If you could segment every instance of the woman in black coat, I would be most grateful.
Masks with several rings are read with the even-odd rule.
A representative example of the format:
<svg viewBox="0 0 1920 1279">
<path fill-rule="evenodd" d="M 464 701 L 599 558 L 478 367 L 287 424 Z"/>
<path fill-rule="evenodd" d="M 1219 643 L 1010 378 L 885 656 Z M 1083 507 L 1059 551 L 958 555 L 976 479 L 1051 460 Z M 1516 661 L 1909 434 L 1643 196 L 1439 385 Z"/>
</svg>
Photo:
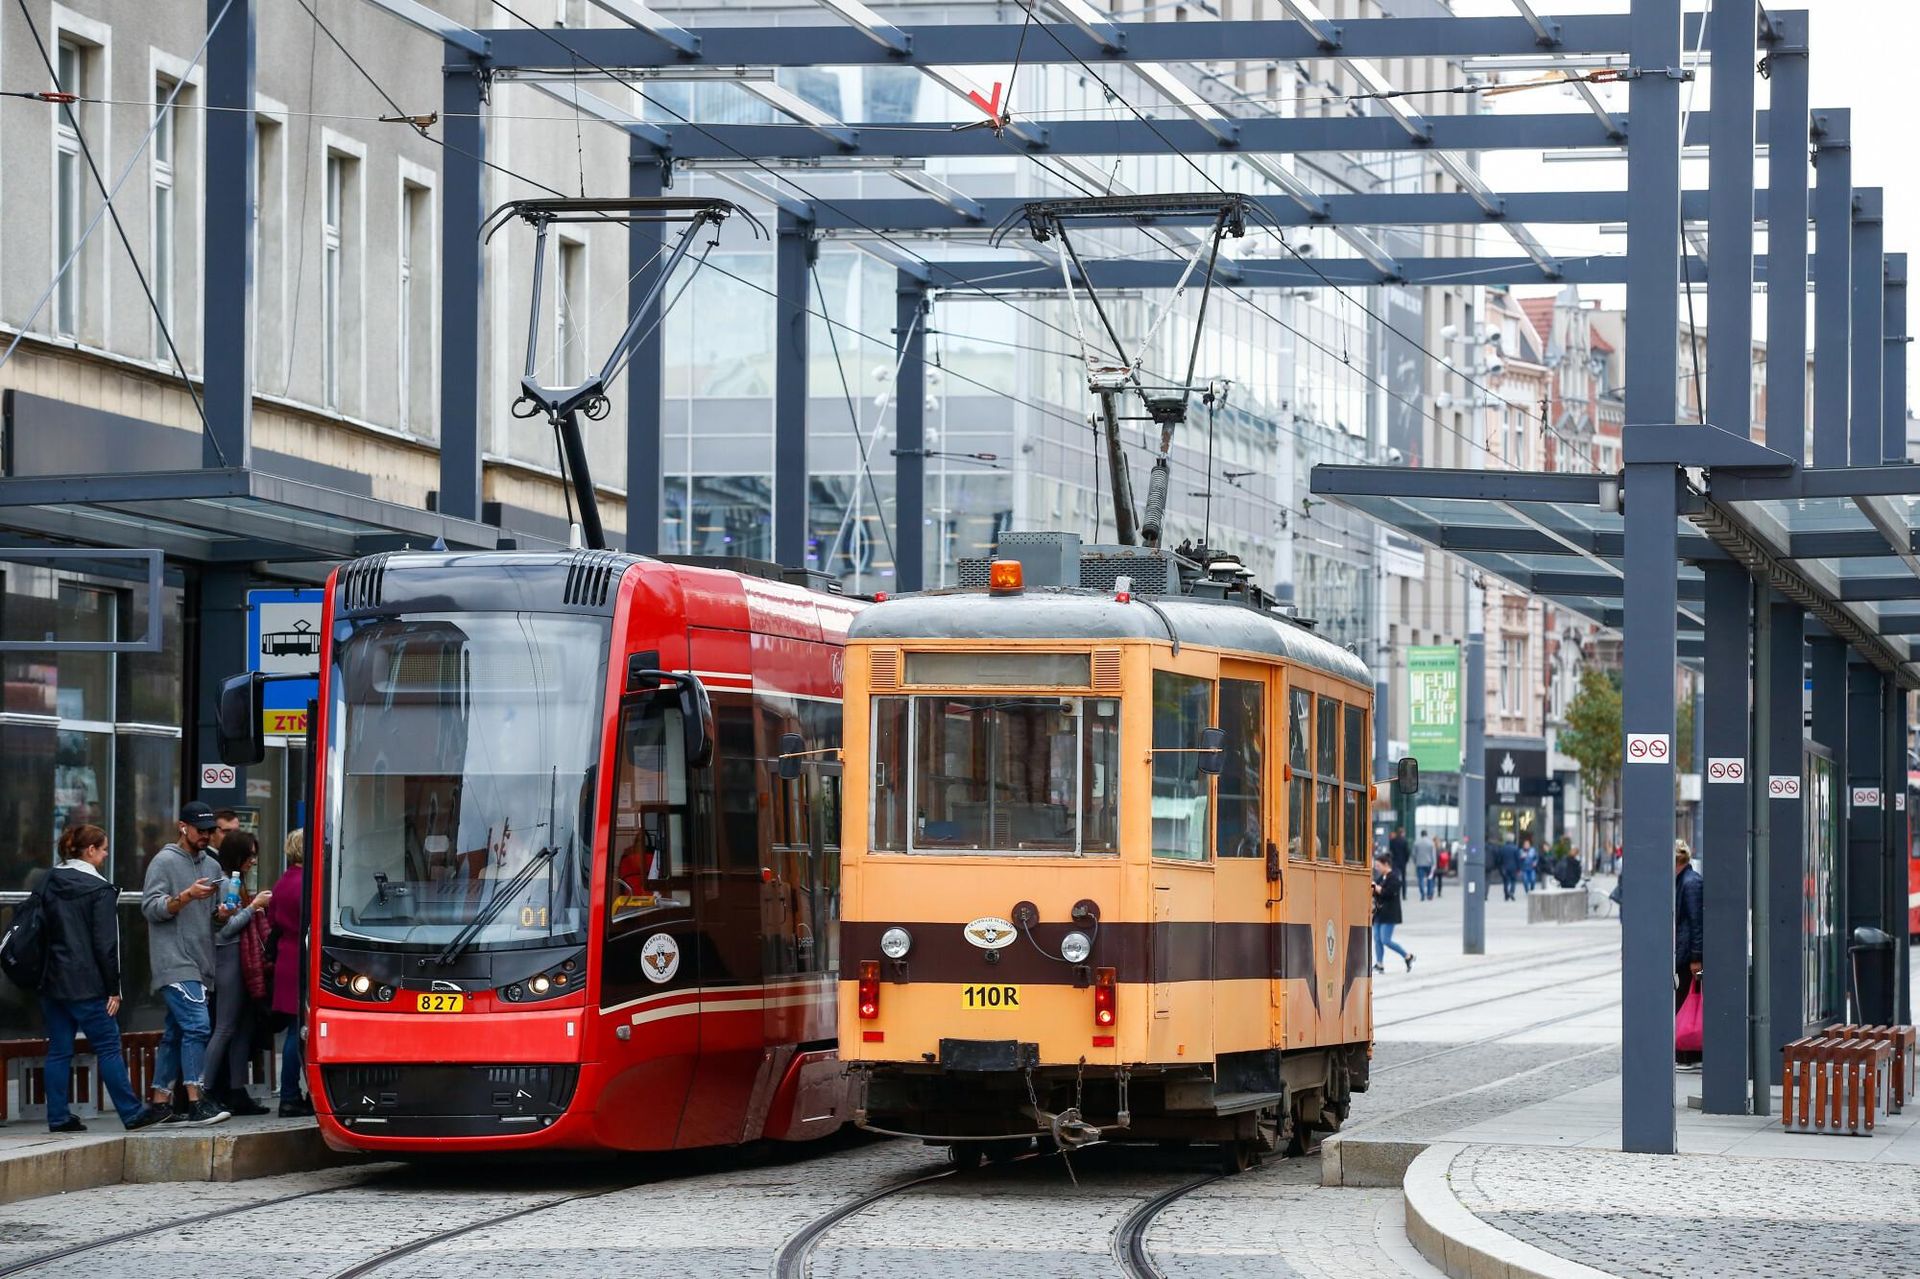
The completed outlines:
<svg viewBox="0 0 1920 1279">
<path fill-rule="evenodd" d="M 108 856 L 106 833 L 96 825 L 70 826 L 60 838 L 64 862 L 51 873 L 39 891 L 48 947 L 46 968 L 39 992 L 49 1042 L 44 1071 L 48 1121 L 51 1132 L 83 1132 L 86 1126 L 70 1112 L 71 1063 L 76 1032 L 85 1033 L 105 1087 L 127 1130 L 142 1128 L 163 1119 L 169 1111 L 163 1106 L 143 1105 L 131 1086 L 115 1018 L 121 1002 L 116 888 L 101 873 Z"/>
<path fill-rule="evenodd" d="M 1373 882 L 1374 904 L 1373 928 L 1374 946 L 1374 973 L 1384 973 L 1384 954 L 1389 948 L 1400 955 L 1409 972 L 1415 957 L 1393 940 L 1394 929 L 1402 922 L 1402 877 L 1394 867 L 1389 854 L 1383 852 L 1376 855 Z"/>
</svg>

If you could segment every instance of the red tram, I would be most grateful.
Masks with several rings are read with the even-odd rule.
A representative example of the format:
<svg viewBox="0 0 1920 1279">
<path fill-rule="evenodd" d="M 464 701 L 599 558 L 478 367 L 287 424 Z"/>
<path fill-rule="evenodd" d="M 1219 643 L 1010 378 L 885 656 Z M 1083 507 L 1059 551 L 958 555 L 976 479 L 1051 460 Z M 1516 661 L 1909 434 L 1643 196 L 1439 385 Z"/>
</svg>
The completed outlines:
<svg viewBox="0 0 1920 1279">
<path fill-rule="evenodd" d="M 842 642 L 858 603 L 784 579 L 780 568 L 746 562 L 664 562 L 598 550 L 549 553 L 392 553 L 349 562 L 330 577 L 323 617 L 313 833 L 308 864 L 307 1075 L 325 1139 L 336 1148 L 381 1152 L 529 1149 L 657 1150 L 828 1135 L 842 1124 L 844 1082 L 835 1051 Z M 258 681 L 237 678 L 222 692 L 223 737 L 257 724 Z M 784 778 L 775 755 L 787 732 L 818 748 Z"/>
</svg>

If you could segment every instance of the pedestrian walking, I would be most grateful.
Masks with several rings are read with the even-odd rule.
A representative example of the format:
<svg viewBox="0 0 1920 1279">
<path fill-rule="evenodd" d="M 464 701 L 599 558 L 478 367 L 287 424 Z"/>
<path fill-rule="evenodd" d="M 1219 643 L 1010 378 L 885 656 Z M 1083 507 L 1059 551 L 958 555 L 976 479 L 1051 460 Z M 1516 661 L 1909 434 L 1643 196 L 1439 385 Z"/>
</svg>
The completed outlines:
<svg viewBox="0 0 1920 1279">
<path fill-rule="evenodd" d="M 1526 893 L 1531 894 L 1537 884 L 1539 868 L 1539 853 L 1532 840 L 1532 836 L 1528 834 L 1521 837 L 1519 853 L 1522 882 Z"/>
<path fill-rule="evenodd" d="M 1390 855 L 1377 855 L 1373 883 L 1374 904 L 1373 909 L 1374 973 L 1384 973 L 1384 953 L 1390 949 L 1401 956 L 1409 972 L 1415 956 L 1393 940 L 1394 930 L 1402 920 L 1402 898 L 1403 888 L 1398 871 L 1394 869 Z"/>
<path fill-rule="evenodd" d="M 273 948 L 271 1007 L 275 1026 L 283 1026 L 278 1115 L 283 1118 L 311 1116 L 314 1112 L 311 1102 L 302 1097 L 303 1047 L 301 1040 L 301 996 L 304 866 L 304 831 L 296 830 L 286 835 L 285 856 L 288 867 L 273 888 L 273 898 L 267 909 Z"/>
<path fill-rule="evenodd" d="M 1432 881 L 1432 896 L 1437 900 L 1442 896 L 1445 880 L 1449 873 L 1458 873 L 1458 858 L 1457 845 L 1451 841 L 1437 841 L 1438 848 L 1435 871 Z"/>
<path fill-rule="evenodd" d="M 1403 829 L 1396 826 L 1387 845 L 1392 867 L 1399 877 L 1399 894 L 1403 901 L 1406 894 L 1407 870 L 1411 855 L 1411 850 Z"/>
<path fill-rule="evenodd" d="M 264 944 L 258 933 L 266 927 L 262 916 L 272 900 L 272 892 L 263 890 L 229 914 L 215 936 L 212 1028 L 205 1052 L 205 1074 L 201 1082 L 203 1093 L 235 1116 L 254 1116 L 268 1114 L 267 1108 L 253 1101 L 247 1090 L 247 1069 L 256 1023 L 256 1004 L 245 983 L 243 949 Z M 242 830 L 227 834 L 220 845 L 219 862 L 224 878 L 230 880 L 237 875 L 242 883 L 258 861 L 258 839 Z"/>
<path fill-rule="evenodd" d="M 152 990 L 163 995 L 166 1006 L 165 1027 L 155 1060 L 153 1101 L 171 1103 L 170 1082 L 182 1080 L 189 1104 L 186 1120 L 198 1124 L 214 1124 L 229 1119 L 229 1112 L 204 1096 L 200 1085 L 211 1028 L 208 1003 L 215 977 L 214 936 L 216 921 L 224 925 L 226 912 L 215 908 L 221 864 L 206 851 L 217 821 L 208 805 L 195 801 L 181 807 L 174 842 L 164 846 L 149 864 L 143 889 L 142 912 L 147 921 Z"/>
<path fill-rule="evenodd" d="M 1435 886 L 1437 859 L 1437 849 L 1429 831 L 1423 829 L 1413 844 L 1413 862 L 1416 874 L 1420 901 L 1431 900 L 1437 893 Z"/>
<path fill-rule="evenodd" d="M 1515 901 L 1515 891 L 1518 879 L 1520 863 L 1520 849 L 1511 839 L 1502 842 L 1497 849 L 1496 858 L 1502 882 L 1503 901 Z"/>
<path fill-rule="evenodd" d="M 1675 1007 L 1676 1014 L 1702 971 L 1704 924 L 1702 875 L 1692 864 L 1690 849 L 1684 840 L 1675 840 Z M 1676 1052 L 1676 1064 L 1680 1070 L 1699 1070 L 1701 1059 L 1700 1052 Z"/>
<path fill-rule="evenodd" d="M 106 832 L 94 824 L 69 825 L 60 838 L 63 860 L 41 887 L 48 962 L 38 991 L 48 1039 L 44 1073 L 48 1125 L 51 1132 L 81 1132 L 87 1127 L 70 1111 L 71 1067 L 76 1032 L 84 1033 L 101 1080 L 126 1130 L 137 1130 L 161 1121 L 171 1113 L 166 1107 L 143 1104 L 132 1088 L 116 1019 L 122 1001 L 116 890 L 102 873 L 109 854 Z"/>
</svg>

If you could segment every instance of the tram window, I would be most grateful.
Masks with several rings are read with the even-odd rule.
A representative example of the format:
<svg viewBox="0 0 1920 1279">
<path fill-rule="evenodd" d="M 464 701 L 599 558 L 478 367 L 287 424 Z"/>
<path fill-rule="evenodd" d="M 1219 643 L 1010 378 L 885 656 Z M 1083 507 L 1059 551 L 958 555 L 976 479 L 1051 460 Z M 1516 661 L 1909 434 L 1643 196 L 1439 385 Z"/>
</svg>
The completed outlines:
<svg viewBox="0 0 1920 1279">
<path fill-rule="evenodd" d="M 1337 857 L 1335 815 L 1336 793 L 1339 789 L 1337 768 L 1338 752 L 1339 702 L 1325 696 L 1318 698 L 1316 721 L 1315 784 L 1315 856 L 1317 860 L 1333 860 Z"/>
<path fill-rule="evenodd" d="M 1218 856 L 1253 858 L 1263 856 L 1262 788 L 1264 773 L 1264 684 L 1257 681 L 1223 679 L 1220 683 L 1220 726 L 1226 734 L 1226 749 L 1218 786 L 1219 797 L 1216 847 Z"/>
<path fill-rule="evenodd" d="M 874 848 L 923 852 L 1110 853 L 1116 850 L 1119 742 L 1119 700 L 1005 693 L 978 697 L 936 695 L 875 701 Z"/>
<path fill-rule="evenodd" d="M 1345 825 L 1344 842 L 1347 863 L 1362 866 L 1367 863 L 1365 829 L 1368 809 L 1366 762 L 1367 752 L 1365 708 L 1349 705 L 1344 708 L 1344 736 Z"/>
<path fill-rule="evenodd" d="M 874 698 L 871 729 L 873 766 L 870 848 L 889 851 L 905 851 L 908 846 L 909 817 L 908 768 L 908 699 L 897 697 Z"/>
<path fill-rule="evenodd" d="M 1153 677 L 1153 782 L 1151 800 L 1152 847 L 1155 856 L 1200 862 L 1207 859 L 1209 785 L 1207 775 L 1200 770 L 1200 755 L 1193 750 L 1202 729 L 1209 726 L 1212 697 L 1211 681 L 1162 671 Z"/>
<path fill-rule="evenodd" d="M 1307 690 L 1295 689 L 1289 693 L 1289 761 L 1294 773 L 1288 794 L 1289 856 L 1297 858 L 1311 857 L 1311 829 L 1308 817 L 1312 785 L 1306 774 L 1311 770 L 1312 696 Z"/>
<path fill-rule="evenodd" d="M 685 738 L 678 709 L 659 697 L 629 704 L 623 712 L 609 856 L 612 864 L 608 885 L 611 919 L 616 922 L 663 906 L 690 905 L 691 873 L 688 842 L 689 787 L 684 747 Z"/>
</svg>

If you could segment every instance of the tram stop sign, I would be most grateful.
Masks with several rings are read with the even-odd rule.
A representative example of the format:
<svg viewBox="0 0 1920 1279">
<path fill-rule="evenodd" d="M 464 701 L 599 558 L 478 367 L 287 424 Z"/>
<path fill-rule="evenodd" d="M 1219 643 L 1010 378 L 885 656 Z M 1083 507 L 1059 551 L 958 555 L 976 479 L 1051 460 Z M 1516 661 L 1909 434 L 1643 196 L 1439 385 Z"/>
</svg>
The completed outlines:
<svg viewBox="0 0 1920 1279">
<path fill-rule="evenodd" d="M 318 696 L 323 589 L 262 589 L 248 592 L 248 630 L 249 670 L 272 674 L 308 677 L 266 681 L 262 690 L 263 731 L 270 736 L 297 736 L 306 733 L 307 704 Z"/>
</svg>

